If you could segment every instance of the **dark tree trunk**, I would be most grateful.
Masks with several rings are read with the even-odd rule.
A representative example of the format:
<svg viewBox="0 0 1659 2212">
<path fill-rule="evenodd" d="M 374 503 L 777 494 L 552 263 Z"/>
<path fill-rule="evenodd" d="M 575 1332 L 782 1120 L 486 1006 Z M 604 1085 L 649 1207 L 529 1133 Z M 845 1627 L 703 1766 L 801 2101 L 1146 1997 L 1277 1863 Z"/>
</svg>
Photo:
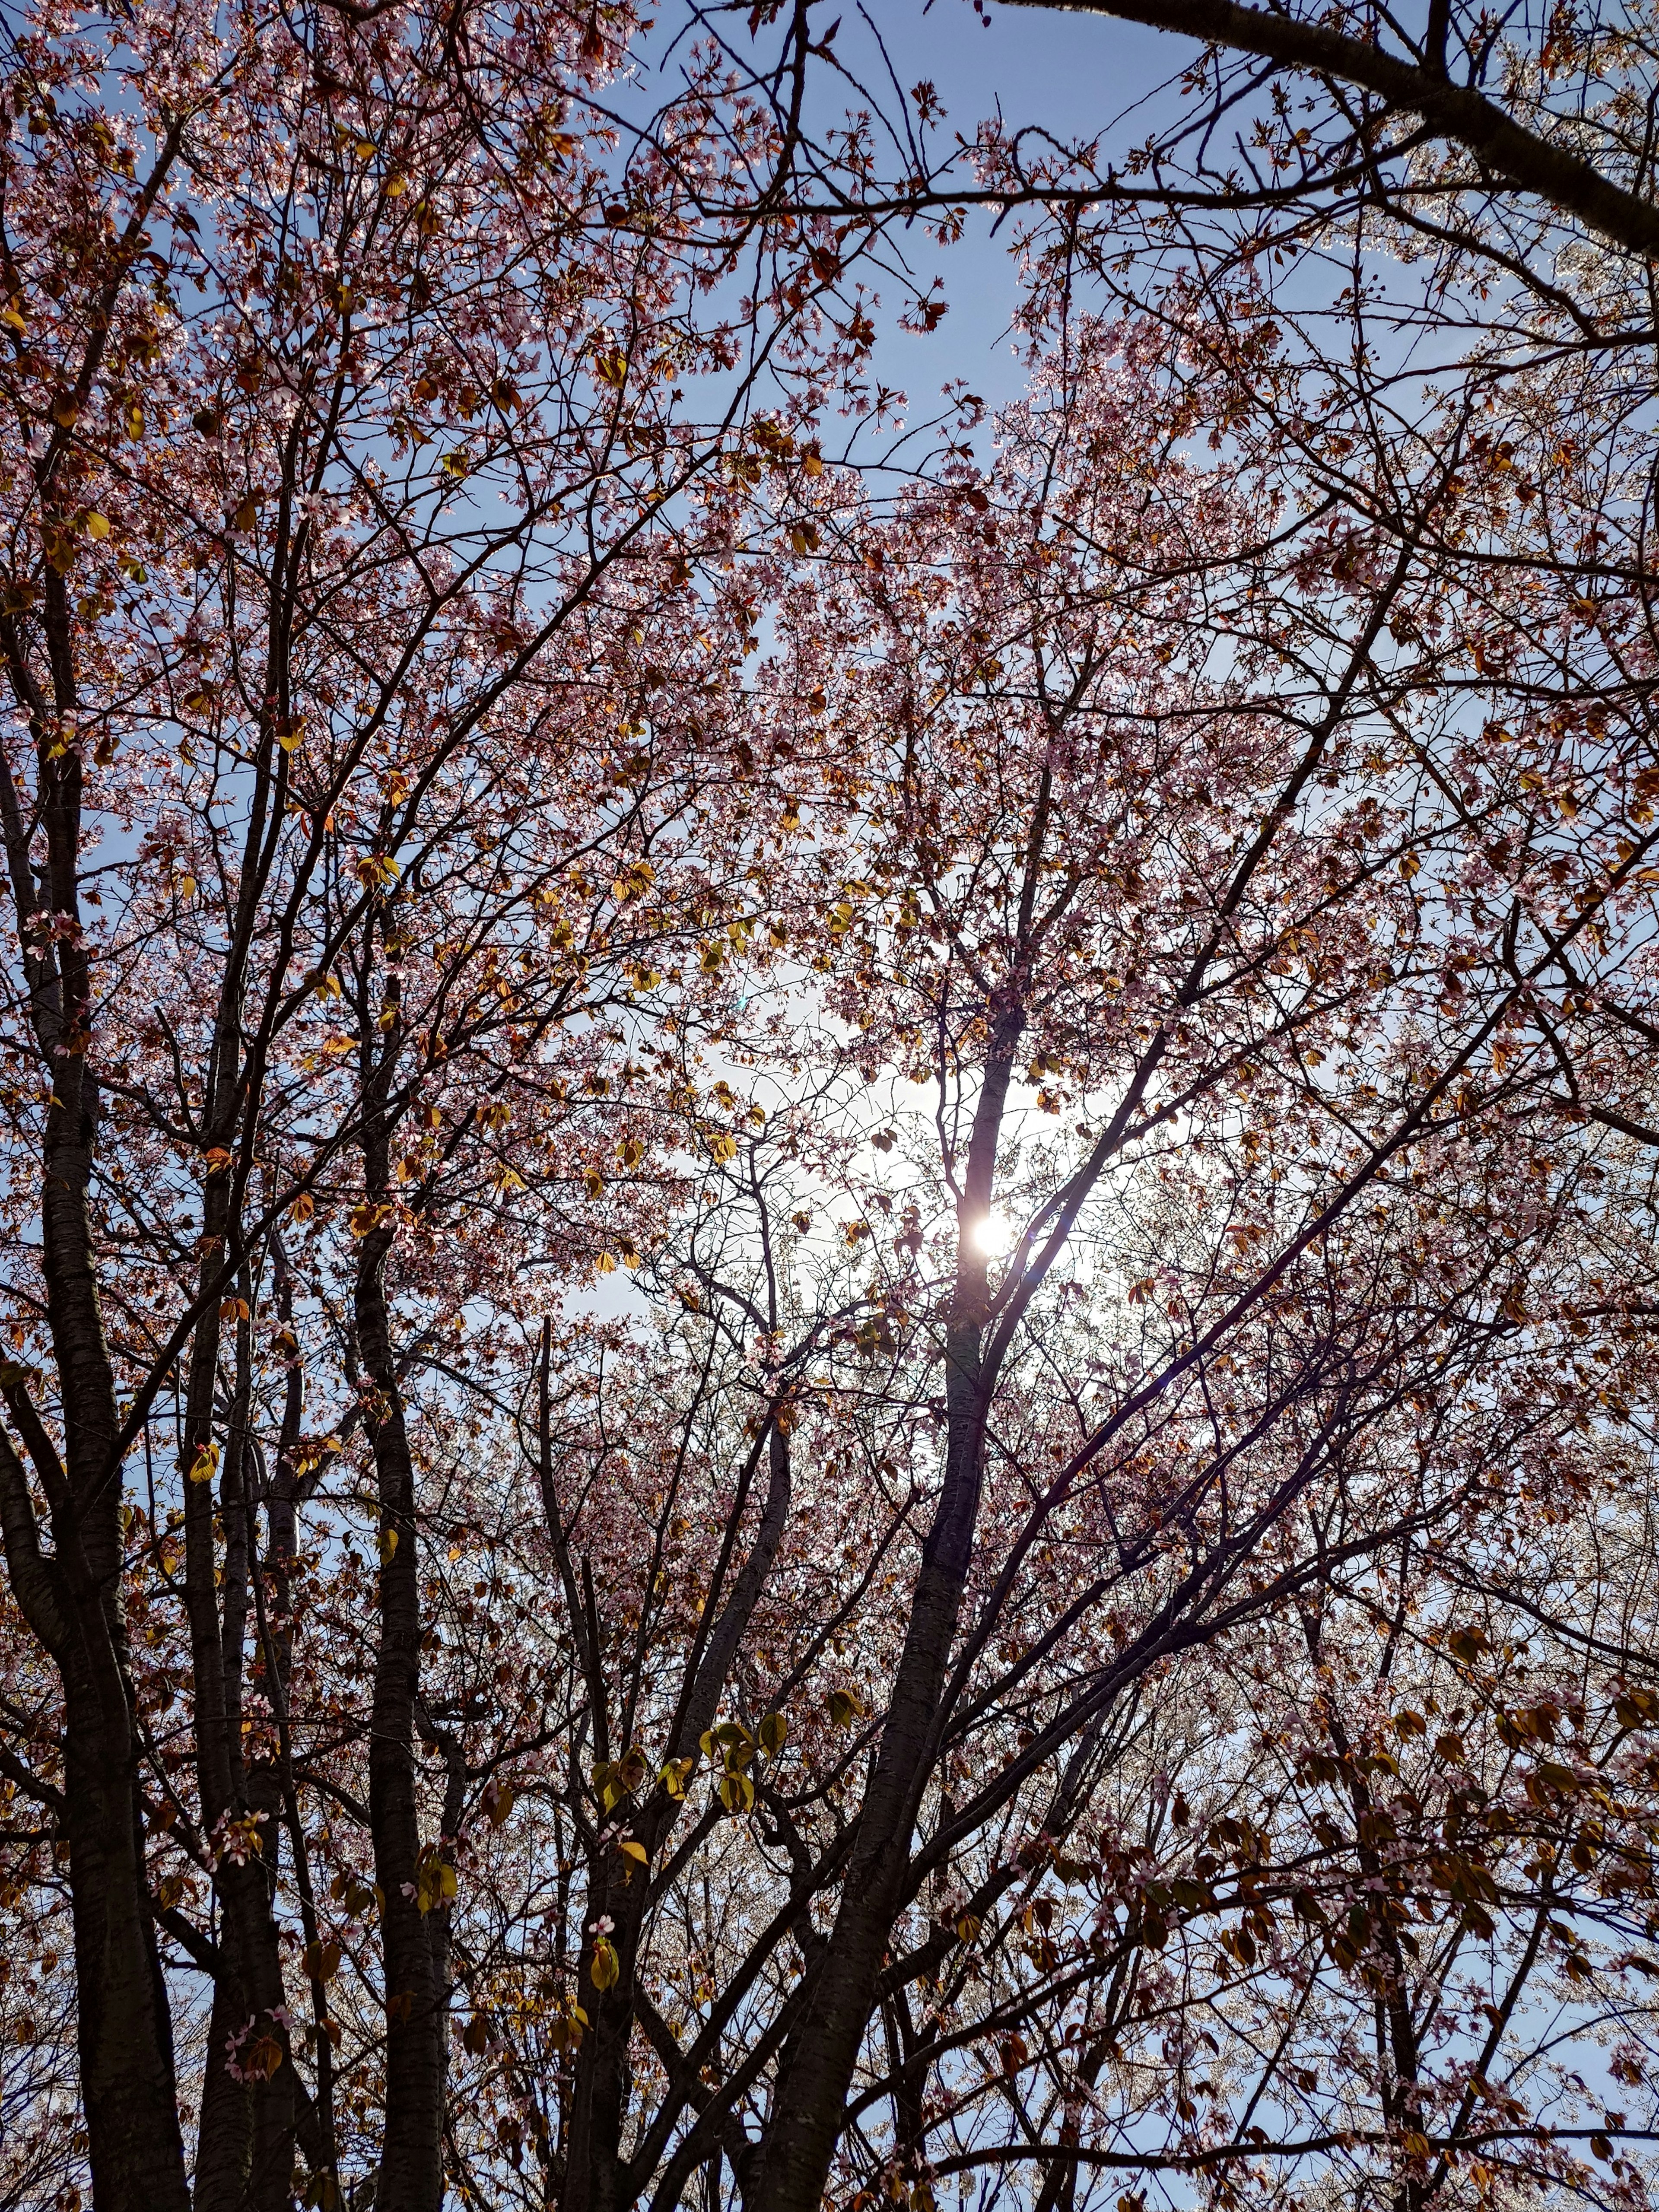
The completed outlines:
<svg viewBox="0 0 1659 2212">
<path fill-rule="evenodd" d="M 778 2085 L 760 2187 L 763 2212 L 818 2212 L 860 2049 L 876 2002 L 877 1983 L 908 1863 L 912 1822 L 927 1767 L 931 1734 L 954 1637 L 971 1548 L 980 1491 L 978 1422 L 980 1327 L 971 1323 L 952 1328 L 948 1341 L 951 1435 L 945 1486 L 916 1579 L 907 1637 L 834 1926 Z"/>
<path fill-rule="evenodd" d="M 415 1741 L 419 1661 L 420 1614 L 413 1469 L 392 1344 L 384 1275 L 394 1232 L 386 1227 L 373 1229 L 360 1245 L 355 1304 L 356 1340 L 370 1400 L 368 1425 L 374 1451 L 380 1510 L 379 1644 L 375 1662 L 369 1765 L 370 1817 L 377 1883 L 382 1893 L 382 1942 L 387 2018 L 384 2136 L 375 2201 L 378 2212 L 439 2212 L 443 2195 L 442 2128 L 445 2082 L 447 2001 L 431 1929 L 417 1894 L 421 1846 Z"/>
<path fill-rule="evenodd" d="M 58 719 L 76 711 L 66 587 L 60 574 L 46 571 L 41 619 L 51 696 L 42 690 L 14 621 L 0 619 L 0 652 L 36 749 L 37 817 L 46 842 L 46 865 L 36 878 L 27 823 L 9 763 L 0 754 L 0 815 L 33 1029 L 51 1090 L 41 1159 L 42 1263 L 64 1445 L 62 1460 L 19 1373 L 5 1376 L 5 1399 L 49 1505 L 56 1556 L 44 1555 L 24 1466 L 8 1440 L 0 1450 L 0 1500 L 9 1572 L 21 1611 L 59 1669 L 64 1687 L 64 1813 L 77 1975 L 79 2059 L 94 2212 L 188 2212 L 168 2007 L 149 1907 L 143 1856 L 140 1759 L 123 1607 L 122 1477 L 117 1389 L 98 1297 L 88 1196 L 99 1101 L 86 1061 L 91 1040 L 92 990 L 78 893 L 81 770 L 76 749 L 53 742 Z M 43 911 L 70 927 L 42 935 L 33 925 Z"/>
<path fill-rule="evenodd" d="M 77 2042 L 94 2212 L 185 2212 L 189 2203 L 178 2113 L 170 2015 L 144 1882 L 137 1743 L 130 1723 L 109 1707 L 91 1679 L 93 1669 L 71 1660 L 65 1679 L 65 1801 L 78 1992 Z"/>
<path fill-rule="evenodd" d="M 201 1818 L 205 1834 L 220 1829 L 225 1849 L 215 1877 L 221 1911 L 221 1970 L 216 1989 L 198 2134 L 195 2196 L 197 2212 L 283 2212 L 292 2199 L 296 2081 L 287 2027 L 274 1896 L 279 1826 L 248 1798 L 240 1748 L 249 1535 L 244 1480 L 251 1353 L 248 1319 L 239 1314 L 235 1333 L 235 1372 L 224 1448 L 218 1513 L 226 1543 L 222 1566 L 215 1530 L 213 1469 L 201 1456 L 211 1445 L 221 1334 L 216 1302 L 210 1298 L 195 1334 L 187 1392 L 183 1473 L 185 1510 L 185 1587 L 194 1675 L 193 1709 Z M 222 1268 L 228 1213 L 228 1170 L 210 1176 L 205 1205 L 201 1291 Z"/>
<path fill-rule="evenodd" d="M 58 1100 L 49 1118 L 44 1213 L 47 1294 L 64 1400 L 67 1466 L 62 1466 L 19 1377 L 7 1388 L 8 1403 L 49 1495 L 56 1558 L 43 1556 L 22 1464 L 8 1443 L 0 1456 L 9 1570 L 22 1610 L 58 1667 L 64 1686 L 64 1813 L 77 1975 L 79 2057 L 95 2212 L 185 2212 L 188 2204 L 167 2002 L 151 1917 L 144 1866 L 139 1760 L 121 1589 L 120 1480 L 112 1455 L 117 1422 L 114 1386 L 94 1291 L 84 1199 L 92 1123 L 79 1060 L 58 1073 Z"/>
</svg>

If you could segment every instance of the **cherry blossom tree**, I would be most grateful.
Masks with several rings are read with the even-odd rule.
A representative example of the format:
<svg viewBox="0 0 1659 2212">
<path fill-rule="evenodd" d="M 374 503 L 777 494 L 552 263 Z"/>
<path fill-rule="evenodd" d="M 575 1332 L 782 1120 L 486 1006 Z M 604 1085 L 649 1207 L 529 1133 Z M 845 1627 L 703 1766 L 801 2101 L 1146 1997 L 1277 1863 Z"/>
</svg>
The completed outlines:
<svg viewBox="0 0 1659 2212">
<path fill-rule="evenodd" d="M 367 1789 L 386 1976 L 384 2203 L 438 2203 L 446 2033 L 441 1926 L 453 1883 L 422 1831 L 415 1772 L 421 1610 L 394 1243 L 408 1230 L 408 1285 L 429 1334 L 514 1271 L 560 1264 L 541 1217 L 526 1260 L 508 1195 L 573 1173 L 561 1131 L 605 1093 L 595 1041 L 665 923 L 650 896 L 663 843 L 684 863 L 668 939 L 714 916 L 729 888 L 696 850 L 698 702 L 721 687 L 718 629 L 687 594 L 692 562 L 726 546 L 753 476 L 810 469 L 812 413 L 837 389 L 856 407 L 865 336 L 839 252 L 765 207 L 791 157 L 774 110 L 698 59 L 653 133 L 626 135 L 605 109 L 638 27 L 632 15 L 331 14 L 301 29 L 186 9 L 70 27 L 46 11 L 13 33 L 5 201 L 9 549 L 2 638 L 15 715 L 1 790 L 15 933 L 8 1046 L 15 1162 L 4 1525 L 13 1596 L 63 1684 L 62 1769 L 25 1782 L 62 1822 L 76 1933 L 82 2095 L 95 2198 L 112 2206 L 185 2202 L 168 1993 L 152 1913 L 215 1985 L 194 2163 L 202 2201 L 288 2203 L 296 2140 L 332 2192 L 328 2131 L 295 2069 L 277 1896 L 280 1833 L 304 1857 L 287 1749 L 286 1631 L 270 1634 L 249 1504 L 262 1499 L 277 1591 L 292 1581 L 295 1510 L 310 1492 L 297 1379 L 318 1320 L 373 1474 L 379 1547 Z M 156 1799 L 123 1578 L 148 1569 L 179 1592 L 188 1627 L 193 1802 L 167 1774 Z M 150 1881 L 155 1835 L 211 1875 L 217 1934 L 210 1941 Z M 166 1420 L 181 1506 L 128 1504 L 122 1470 L 141 1444 L 150 1472 Z M 274 1388 L 283 1407 L 273 1479 L 253 1414 Z M 264 1735 L 248 1746 L 250 1638 Z M 553 1042 L 580 1018 L 564 1076 Z"/>
<path fill-rule="evenodd" d="M 1518 957 L 1470 960 L 1460 924 L 1493 862 L 1437 794 L 1468 741 L 1431 684 L 1400 693 L 1370 659 L 1399 589 L 1397 568 L 1291 594 L 1262 562 L 1250 476 L 1181 461 L 1193 414 L 1151 410 L 1137 333 L 1077 329 L 981 470 L 965 447 L 884 520 L 836 478 L 820 490 L 817 560 L 776 576 L 775 637 L 732 750 L 777 855 L 714 1083 L 702 1074 L 702 1188 L 639 1276 L 650 1320 L 528 1364 L 517 1448 L 538 1483 L 560 1612 L 563 1741 L 507 1773 L 521 1859 L 467 2033 L 494 2119 L 465 2171 L 484 2197 L 529 2159 L 559 2203 L 670 2204 L 732 2185 L 746 2203 L 932 2198 L 955 2178 L 1017 2173 L 1046 2205 L 1137 2179 L 1241 2196 L 1324 2185 L 1422 2202 L 1442 2190 L 1591 2185 L 1586 2150 L 1638 2202 L 1641 2121 L 1617 2120 L 1534 2032 L 1547 1991 L 1639 2081 L 1654 1700 L 1615 1647 L 1528 1649 L 1515 1626 L 1559 1528 L 1637 1547 L 1646 1449 L 1622 1416 L 1648 1386 L 1641 1316 L 1652 1267 L 1626 1138 L 1563 1102 Z M 1645 1619 L 1647 1568 L 1618 1583 Z"/>
<path fill-rule="evenodd" d="M 345 7 L 290 20 L 154 7 L 81 23 L 45 9 L 9 33 L 3 192 L 7 965 L 1 1901 L 21 1961 L 2 1984 L 5 2184 L 15 2201 L 136 2206 L 750 2205 L 1181 2203 L 1645 2201 L 1656 1803 L 1651 1525 L 1653 671 L 1628 348 L 1561 352 L 1531 263 L 1525 343 L 1475 347 L 1408 418 L 1398 362 L 1337 349 L 1275 292 L 1263 210 L 1301 252 L 1331 201 L 1233 193 L 1198 240 L 1155 198 L 1126 273 L 1123 194 L 981 133 L 973 190 L 1028 204 L 1028 397 L 993 422 L 962 389 L 899 489 L 856 429 L 897 410 L 878 378 L 878 276 L 920 328 L 942 310 L 889 219 L 961 220 L 921 135 L 840 107 L 850 70 L 811 9 L 651 27 L 628 10 Z"/>
</svg>

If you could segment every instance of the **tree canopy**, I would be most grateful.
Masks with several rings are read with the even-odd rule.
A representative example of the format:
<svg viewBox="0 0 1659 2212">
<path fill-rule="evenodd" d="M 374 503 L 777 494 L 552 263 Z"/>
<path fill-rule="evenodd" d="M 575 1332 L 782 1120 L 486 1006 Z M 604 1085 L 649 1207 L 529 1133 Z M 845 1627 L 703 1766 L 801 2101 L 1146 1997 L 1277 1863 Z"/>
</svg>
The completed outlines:
<svg viewBox="0 0 1659 2212">
<path fill-rule="evenodd" d="M 1650 14 L 1521 15 L 1087 3 L 1170 34 L 1170 79 L 1138 143 L 1069 143 L 1039 115 L 957 123 L 833 11 L 339 0 L 276 14 L 169 0 L 79 14 L 42 1 L 8 20 L 0 173 L 0 812 L 9 896 L 0 986 L 0 2206 L 110 2212 L 549 2207 L 571 2212 L 1110 2211 L 1646 2205 L 1659 2121 L 1659 1633 L 1654 1477 L 1659 744 L 1656 744 Z M 953 253 L 977 225 L 1006 240 L 1022 395 L 989 409 L 940 350 L 942 398 L 896 388 L 896 338 L 945 331 Z"/>
</svg>

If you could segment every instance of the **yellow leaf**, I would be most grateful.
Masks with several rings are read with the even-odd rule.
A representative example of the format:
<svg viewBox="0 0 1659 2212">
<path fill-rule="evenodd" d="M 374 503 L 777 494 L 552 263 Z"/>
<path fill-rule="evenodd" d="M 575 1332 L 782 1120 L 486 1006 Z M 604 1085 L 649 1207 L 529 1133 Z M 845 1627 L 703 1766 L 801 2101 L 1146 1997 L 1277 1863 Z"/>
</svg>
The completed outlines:
<svg viewBox="0 0 1659 2212">
<path fill-rule="evenodd" d="M 219 1449 L 216 1443 L 209 1441 L 199 1447 L 188 1471 L 188 1480 L 196 1484 L 210 1482 L 214 1478 L 219 1461 Z"/>
<path fill-rule="evenodd" d="M 343 1952 L 339 1943 L 334 1941 L 319 1942 L 306 1946 L 302 1957 L 303 1966 L 307 1978 L 315 1982 L 326 1983 L 338 1974 Z"/>
<path fill-rule="evenodd" d="M 380 1555 L 383 1564 L 390 1564 L 397 1551 L 398 1543 L 398 1533 L 396 1528 L 389 1527 L 382 1530 L 380 1539 Z"/>
<path fill-rule="evenodd" d="M 95 540 L 101 542 L 109 537 L 111 526 L 106 517 L 100 513 L 94 512 L 88 515 L 87 525 L 88 534 Z"/>
<path fill-rule="evenodd" d="M 625 873 L 614 879 L 611 884 L 612 894 L 620 901 L 641 896 L 654 880 L 655 870 L 649 862 L 642 860 L 634 864 Z"/>
<path fill-rule="evenodd" d="M 729 1133 L 719 1133 L 708 1138 L 708 1150 L 715 1161 L 725 1162 L 732 1159 L 738 1152 L 738 1139 Z"/>
<path fill-rule="evenodd" d="M 621 1853 L 643 1865 L 648 1864 L 648 1854 L 645 1847 L 635 1839 L 622 1839 L 617 1847 Z"/>
<path fill-rule="evenodd" d="M 787 1723 L 782 1713 L 774 1711 L 767 1714 L 761 1722 L 758 1734 L 761 1745 L 769 1756 L 776 1757 L 781 1750 L 787 1739 Z"/>
<path fill-rule="evenodd" d="M 243 2070 L 247 2073 L 256 2072 L 269 2080 L 279 2070 L 283 2059 L 282 2047 L 276 2039 L 268 2033 L 256 2039 L 243 2054 Z"/>
<path fill-rule="evenodd" d="M 595 1987 L 603 1992 L 613 1986 L 619 1978 L 619 1963 L 614 1948 L 607 1939 L 602 1936 L 596 1940 L 590 1967 L 590 1977 Z"/>
<path fill-rule="evenodd" d="M 439 1856 L 435 1847 L 428 1845 L 422 1849 L 417 1869 L 416 1887 L 417 1908 L 423 1915 L 439 1910 L 444 1903 L 453 1900 L 458 1893 L 458 1881 L 455 1869 Z"/>
</svg>

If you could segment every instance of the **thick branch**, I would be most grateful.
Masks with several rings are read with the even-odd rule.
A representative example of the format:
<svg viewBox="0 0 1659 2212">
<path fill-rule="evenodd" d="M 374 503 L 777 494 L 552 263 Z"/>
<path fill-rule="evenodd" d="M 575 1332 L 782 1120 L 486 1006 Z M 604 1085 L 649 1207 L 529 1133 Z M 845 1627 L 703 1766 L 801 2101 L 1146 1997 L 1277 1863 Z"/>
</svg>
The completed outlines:
<svg viewBox="0 0 1659 2212">
<path fill-rule="evenodd" d="M 1467 149 L 1509 186 L 1537 196 L 1578 218 L 1614 245 L 1643 257 L 1659 257 L 1659 207 L 1608 180 L 1590 162 L 1525 128 L 1484 94 L 1433 70 L 1329 27 L 1227 0 L 1006 0 L 1012 6 L 1059 6 L 1140 23 L 1346 82 L 1377 95 L 1394 107 L 1418 114 L 1435 134 Z"/>
</svg>

